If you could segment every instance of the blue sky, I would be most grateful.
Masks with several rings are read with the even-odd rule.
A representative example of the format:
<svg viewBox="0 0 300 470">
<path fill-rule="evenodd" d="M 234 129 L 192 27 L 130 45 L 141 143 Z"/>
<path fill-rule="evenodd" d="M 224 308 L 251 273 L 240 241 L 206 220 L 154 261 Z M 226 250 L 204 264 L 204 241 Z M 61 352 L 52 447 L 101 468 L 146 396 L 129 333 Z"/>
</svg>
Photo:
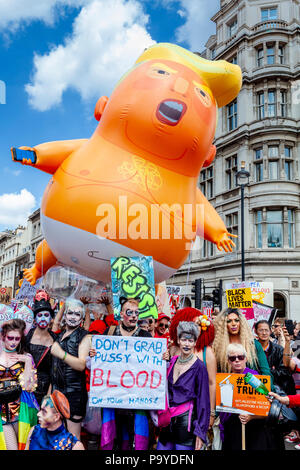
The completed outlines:
<svg viewBox="0 0 300 470">
<path fill-rule="evenodd" d="M 173 42 L 194 51 L 202 51 L 209 36 L 215 33 L 215 24 L 209 19 L 219 10 L 219 0 L 0 0 L 0 182 L 0 229 L 14 228 L 19 224 L 26 224 L 27 216 L 39 206 L 50 175 L 29 167 L 11 162 L 10 147 L 30 146 L 49 141 L 91 137 L 97 124 L 93 116 L 94 107 L 98 97 L 105 95 L 109 96 L 115 84 L 123 73 L 131 67 L 144 48 L 155 42 Z"/>
</svg>

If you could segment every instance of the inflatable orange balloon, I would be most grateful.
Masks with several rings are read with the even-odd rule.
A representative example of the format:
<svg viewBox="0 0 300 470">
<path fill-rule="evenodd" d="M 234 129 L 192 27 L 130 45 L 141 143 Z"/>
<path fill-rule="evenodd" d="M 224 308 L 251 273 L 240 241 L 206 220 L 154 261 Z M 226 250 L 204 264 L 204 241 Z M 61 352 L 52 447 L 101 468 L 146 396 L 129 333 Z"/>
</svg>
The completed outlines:
<svg viewBox="0 0 300 470">
<path fill-rule="evenodd" d="M 197 234 L 214 243 L 220 249 L 231 251 L 234 244 L 223 222 L 196 185 L 201 168 L 212 164 L 217 149 L 212 144 L 216 128 L 218 107 L 224 106 L 236 97 L 241 87 L 241 71 L 239 67 L 224 61 L 209 61 L 178 46 L 170 44 L 156 44 L 143 52 L 132 69 L 125 74 L 115 88 L 110 98 L 101 97 L 96 104 L 95 117 L 99 123 L 91 139 L 53 142 L 12 150 L 13 159 L 32 166 L 53 175 L 44 193 L 41 209 L 42 228 L 45 239 L 37 249 L 35 266 L 24 271 L 24 276 L 31 284 L 57 262 L 71 267 L 89 277 L 104 281 L 110 281 L 110 258 L 120 256 L 153 256 L 155 281 L 160 282 L 167 279 L 183 264 L 189 253 L 191 245 Z"/>
</svg>

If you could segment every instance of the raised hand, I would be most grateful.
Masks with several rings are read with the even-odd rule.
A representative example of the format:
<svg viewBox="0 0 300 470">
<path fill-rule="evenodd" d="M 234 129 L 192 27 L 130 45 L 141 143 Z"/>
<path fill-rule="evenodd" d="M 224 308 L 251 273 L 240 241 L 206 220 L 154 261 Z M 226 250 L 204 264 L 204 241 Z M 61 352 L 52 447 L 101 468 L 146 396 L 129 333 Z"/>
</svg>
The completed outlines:
<svg viewBox="0 0 300 470">
<path fill-rule="evenodd" d="M 233 252 L 233 247 L 237 246 L 235 244 L 229 237 L 237 238 L 237 235 L 233 234 L 228 233 L 230 232 L 224 232 L 219 238 L 216 243 L 216 245 L 219 251 L 222 251 L 223 248 L 225 252 Z"/>
</svg>

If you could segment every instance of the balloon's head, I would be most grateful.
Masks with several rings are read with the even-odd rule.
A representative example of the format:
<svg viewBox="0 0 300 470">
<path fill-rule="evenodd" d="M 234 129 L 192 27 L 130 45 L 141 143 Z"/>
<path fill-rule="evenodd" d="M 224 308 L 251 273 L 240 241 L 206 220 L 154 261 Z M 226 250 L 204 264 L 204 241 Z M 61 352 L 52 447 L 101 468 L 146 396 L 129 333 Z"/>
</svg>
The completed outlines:
<svg viewBox="0 0 300 470">
<path fill-rule="evenodd" d="M 119 146 L 124 147 L 152 162 L 189 176 L 197 175 L 202 167 L 210 164 L 216 153 L 212 145 L 217 123 L 217 108 L 231 101 L 238 93 L 241 86 L 241 72 L 239 67 L 224 61 L 209 61 L 178 46 L 170 44 L 157 44 L 144 51 L 132 69 L 124 75 L 115 88 L 111 98 L 107 101 L 101 97 L 97 104 L 95 114 L 102 116 L 97 130 Z"/>
</svg>

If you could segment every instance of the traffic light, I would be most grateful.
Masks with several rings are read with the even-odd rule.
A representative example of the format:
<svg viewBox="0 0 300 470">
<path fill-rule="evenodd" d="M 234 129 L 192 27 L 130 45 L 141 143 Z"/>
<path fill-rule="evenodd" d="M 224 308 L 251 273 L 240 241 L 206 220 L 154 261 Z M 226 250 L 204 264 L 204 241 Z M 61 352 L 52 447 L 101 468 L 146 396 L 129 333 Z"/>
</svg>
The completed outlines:
<svg viewBox="0 0 300 470">
<path fill-rule="evenodd" d="M 221 300 L 222 292 L 220 288 L 215 288 L 212 292 L 214 306 L 221 306 Z"/>
<path fill-rule="evenodd" d="M 192 288 L 191 290 L 193 294 L 196 294 L 191 296 L 194 301 L 195 299 L 195 308 L 200 309 L 201 307 L 201 297 L 202 283 L 202 279 L 196 279 L 196 280 L 192 282 Z"/>
</svg>

